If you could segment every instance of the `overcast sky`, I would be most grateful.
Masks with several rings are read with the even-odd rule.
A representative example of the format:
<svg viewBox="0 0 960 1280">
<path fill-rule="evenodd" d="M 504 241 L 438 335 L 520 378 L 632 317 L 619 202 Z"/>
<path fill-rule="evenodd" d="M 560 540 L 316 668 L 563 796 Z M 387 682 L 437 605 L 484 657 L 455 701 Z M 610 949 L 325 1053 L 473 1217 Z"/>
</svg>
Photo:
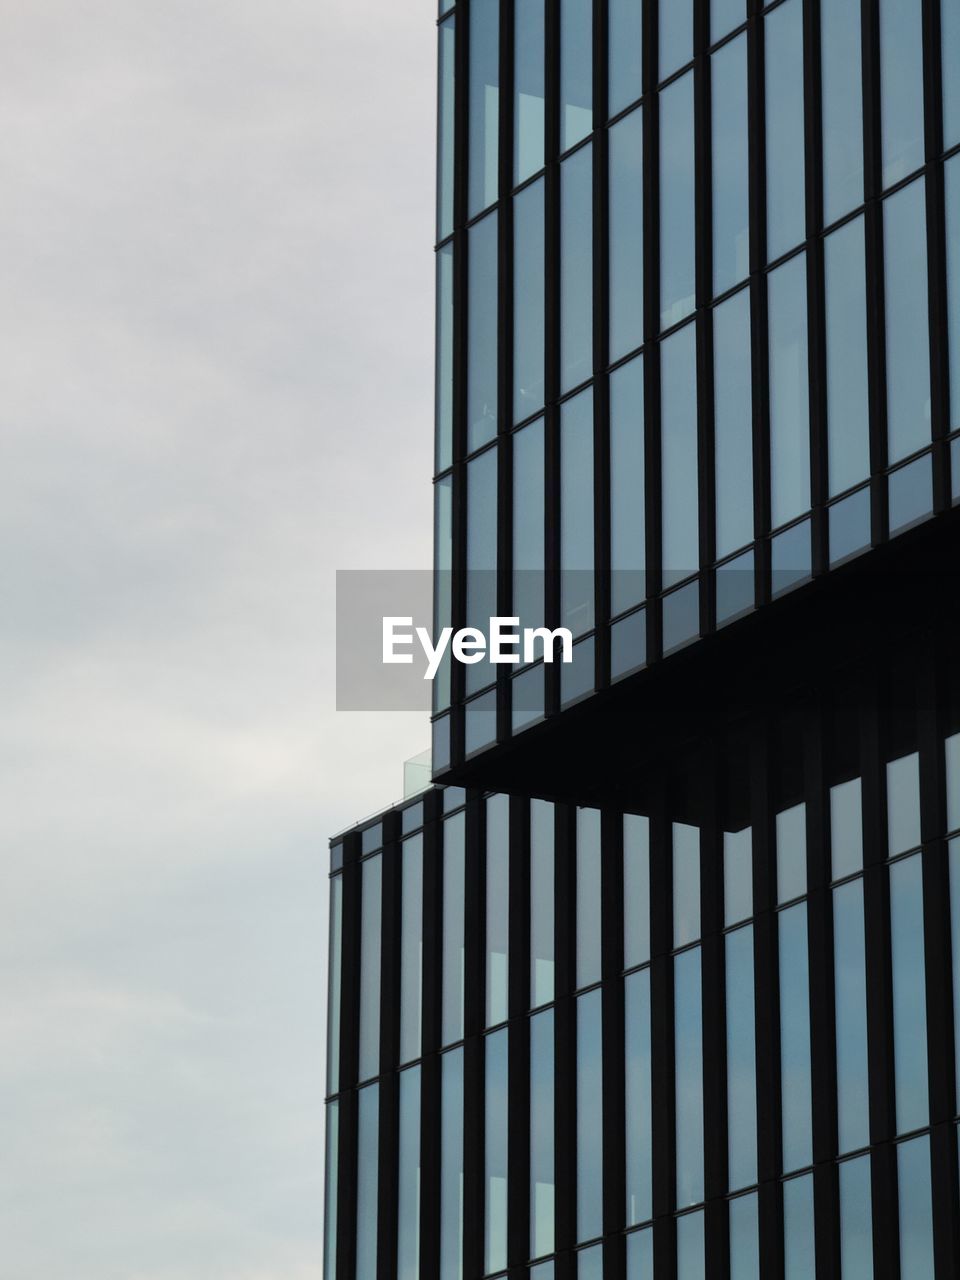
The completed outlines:
<svg viewBox="0 0 960 1280">
<path fill-rule="evenodd" d="M 424 716 L 336 715 L 333 708 L 333 574 L 337 567 L 427 567 L 430 535 L 434 8 L 387 0 L 0 0 L 0 1135 L 0 1275 L 28 1280 L 319 1280 L 322 1224 L 322 1119 L 327 836 L 401 795 L 401 762 L 429 743 Z"/>
</svg>

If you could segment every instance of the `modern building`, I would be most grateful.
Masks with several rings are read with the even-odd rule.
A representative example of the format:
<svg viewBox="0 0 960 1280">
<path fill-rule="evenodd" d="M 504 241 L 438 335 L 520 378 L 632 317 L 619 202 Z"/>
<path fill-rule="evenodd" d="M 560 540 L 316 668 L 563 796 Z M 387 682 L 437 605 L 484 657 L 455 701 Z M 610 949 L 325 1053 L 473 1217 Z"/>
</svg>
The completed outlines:
<svg viewBox="0 0 960 1280">
<path fill-rule="evenodd" d="M 436 620 L 462 627 L 498 613 L 574 631 L 576 661 L 519 668 L 449 665 L 435 685 L 432 788 L 332 841 L 325 1280 L 948 1280 L 960 1270 L 960 0 L 462 0 L 439 16 L 436 506 Z"/>
</svg>

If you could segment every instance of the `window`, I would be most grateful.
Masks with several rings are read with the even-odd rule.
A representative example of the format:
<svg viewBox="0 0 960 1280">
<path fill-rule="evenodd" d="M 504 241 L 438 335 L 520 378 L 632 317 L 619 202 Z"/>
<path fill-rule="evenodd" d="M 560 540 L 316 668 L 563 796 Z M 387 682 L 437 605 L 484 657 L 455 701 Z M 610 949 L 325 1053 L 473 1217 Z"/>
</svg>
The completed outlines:
<svg viewBox="0 0 960 1280">
<path fill-rule="evenodd" d="M 700 937 L 700 834 L 698 828 L 683 823 L 674 823 L 672 828 L 673 834 L 673 895 L 674 947 L 680 947 Z"/>
<path fill-rule="evenodd" d="M 640 97 L 642 92 L 642 0 L 608 0 L 608 114 L 614 116 Z"/>
<path fill-rule="evenodd" d="M 399 1080 L 398 1196 L 397 1211 L 397 1280 L 418 1280 L 420 1247 L 420 1124 L 421 1120 L 420 1067 L 415 1067 L 401 1073 Z"/>
<path fill-rule="evenodd" d="M 453 231 L 454 153 L 455 127 L 454 122 L 455 74 L 455 16 L 452 16 L 439 26 L 438 67 L 439 90 L 438 113 L 437 229 L 437 240 L 445 239 Z"/>
<path fill-rule="evenodd" d="M 748 926 L 728 934 L 725 939 L 726 977 L 727 1116 L 728 1126 L 728 1186 L 736 1191 L 757 1181 L 757 1110 L 753 928 Z"/>
<path fill-rule="evenodd" d="M 400 1062 L 407 1062 L 419 1057 L 421 1050 L 423 931 L 423 835 L 417 835 L 403 842 L 401 849 L 401 907 L 402 913 L 400 971 Z"/>
<path fill-rule="evenodd" d="M 677 1280 L 705 1280 L 704 1215 L 701 1211 L 684 1215 L 677 1219 Z"/>
<path fill-rule="evenodd" d="M 436 482 L 434 489 L 434 555 L 435 575 L 434 617 L 437 630 L 452 622 L 452 477 L 448 476 Z M 441 664 L 434 682 L 434 711 L 447 707 L 450 701 L 450 659 L 446 655 Z M 438 721 L 433 726 L 434 740 L 433 761 L 434 767 L 438 768 L 437 736 L 438 728 L 450 722 Z"/>
<path fill-rule="evenodd" d="M 468 151 L 469 165 L 468 216 L 472 216 L 495 202 L 498 192 L 499 70 L 499 0 L 473 0 L 470 9 L 469 70 L 469 138 Z"/>
<path fill-rule="evenodd" d="M 441 1057 L 441 1140 L 440 1209 L 440 1280 L 463 1280 L 463 1185 L 464 1163 L 463 1130 L 464 1105 L 463 1090 L 463 1050 L 458 1049 Z"/>
<path fill-rule="evenodd" d="M 863 121 L 861 68 L 861 9 L 859 0 L 835 0 L 820 9 L 823 151 L 823 185 L 824 223 L 829 226 L 844 214 L 863 202 Z"/>
<path fill-rule="evenodd" d="M 484 1147 L 485 1169 L 485 1273 L 489 1274 L 505 1268 L 507 1256 L 507 1179 L 508 1157 L 508 1032 L 505 1028 L 485 1038 L 485 1142 Z"/>
<path fill-rule="evenodd" d="M 659 39 L 659 61 L 658 78 L 661 82 L 693 58 L 693 0 L 670 0 L 659 5 L 658 19 Z"/>
<path fill-rule="evenodd" d="M 782 1135 L 783 1170 L 787 1172 L 810 1165 L 812 1158 L 810 1019 L 806 903 L 801 903 L 781 912 L 779 918 L 780 1029 L 781 1051 Z"/>
<path fill-rule="evenodd" d="M 737 1197 L 729 1202 L 730 1276 L 730 1280 L 760 1280 L 758 1199 L 757 1194 Z"/>
<path fill-rule="evenodd" d="M 960 62 L 960 7 L 955 0 L 941 0 L 941 36 L 942 76 L 944 115 L 943 123 L 944 145 L 949 148 L 960 141 L 960 86 L 954 73 Z"/>
<path fill-rule="evenodd" d="M 555 1239 L 554 1070 L 554 1013 L 549 1009 L 530 1019 L 530 1250 L 532 1257 L 541 1257 L 553 1252 Z"/>
<path fill-rule="evenodd" d="M 724 876 L 724 906 L 725 924 L 729 926 L 749 918 L 753 914 L 752 899 L 753 893 L 752 830 L 748 827 L 738 832 L 725 832 L 723 836 Z"/>
<path fill-rule="evenodd" d="M 577 1242 L 588 1240 L 601 1236 L 603 1229 L 603 1145 L 602 1002 L 601 991 L 597 989 L 577 999 Z"/>
<path fill-rule="evenodd" d="M 866 1156 L 841 1163 L 839 1169 L 841 1271 L 843 1280 L 874 1280 L 873 1260 L 871 1185 L 870 1157 Z"/>
<path fill-rule="evenodd" d="M 471 453 L 493 437 L 497 430 L 497 380 L 498 243 L 497 216 L 495 211 L 472 226 L 468 233 L 468 324 L 467 393 L 468 449 Z"/>
<path fill-rule="evenodd" d="M 949 351 L 949 376 L 951 392 L 950 429 L 960 428 L 960 156 L 955 156 L 944 165 L 946 196 L 948 329 Z M 960 470 L 954 463 L 954 496 L 957 496 Z M 957 447 L 954 443 L 954 458 L 957 453 Z M 956 24 L 960 29 L 960 18 Z"/>
<path fill-rule="evenodd" d="M 900 1256 L 901 1276 L 916 1280 L 935 1280 L 929 1138 L 923 1137 L 897 1146 L 899 1200 Z"/>
<path fill-rule="evenodd" d="M 517 0 L 515 11 L 515 95 L 514 118 L 514 185 L 519 184 L 544 166 L 545 92 L 544 0 Z"/>
<path fill-rule="evenodd" d="M 789 1180 L 783 1184 L 784 1226 L 784 1280 L 807 1280 L 815 1275 L 813 1178 L 810 1174 L 800 1178 Z"/>
<path fill-rule="evenodd" d="M 713 295 L 722 293 L 747 276 L 749 269 L 748 146 L 747 81 L 747 38 L 745 34 L 721 47 L 712 57 L 713 271 Z"/>
<path fill-rule="evenodd" d="M 560 424 L 561 475 L 561 509 L 560 530 L 561 552 L 561 622 L 577 636 L 591 630 L 595 621 L 594 598 L 593 405 L 593 389 L 589 388 L 561 405 Z"/>
<path fill-rule="evenodd" d="M 544 619 L 545 563 L 545 498 L 544 421 L 540 418 L 513 435 L 513 613 L 520 617 L 520 627 L 542 626 Z"/>
<path fill-rule="evenodd" d="M 358 1098 L 356 1230 L 356 1275 L 361 1276 L 375 1276 L 377 1271 L 379 1136 L 379 1086 L 374 1084 L 359 1090 Z"/>
<path fill-rule="evenodd" d="M 888 833 L 888 851 L 890 856 L 918 847 L 921 841 L 919 755 L 914 753 L 888 763 L 886 768 Z"/>
<path fill-rule="evenodd" d="M 641 1231 L 630 1233 L 627 1237 L 627 1280 L 652 1280 L 653 1274 L 653 1232 L 652 1227 Z"/>
<path fill-rule="evenodd" d="M 381 929 L 381 856 L 377 855 L 362 863 L 361 933 L 360 1006 L 359 1029 L 359 1079 L 365 1080 L 379 1074 L 380 1052 Z"/>
<path fill-rule="evenodd" d="M 652 1218 L 652 1089 L 650 971 L 645 969 L 628 975 L 624 984 L 626 1061 L 625 1066 L 626 1224 L 632 1225 Z"/>
<path fill-rule="evenodd" d="M 834 957 L 839 1151 L 843 1153 L 867 1146 L 870 1138 L 868 1079 L 868 1056 L 863 881 L 858 879 L 834 890 Z"/>
<path fill-rule="evenodd" d="M 435 464 L 438 473 L 452 464 L 453 425 L 453 246 L 450 242 L 439 250 L 436 257 L 436 355 L 435 390 L 436 440 Z"/>
<path fill-rule="evenodd" d="M 960 1045 L 960 839 L 953 839 L 948 846 L 950 881 L 951 933 L 955 1045 Z M 960 1098 L 960 1051 L 956 1055 L 956 1075 L 957 1097 Z"/>
<path fill-rule="evenodd" d="M 335 1280 L 336 1271 L 339 1175 L 339 1103 L 333 1102 L 326 1107 L 325 1160 L 325 1182 L 324 1201 L 325 1207 L 324 1238 L 324 1263 L 323 1280 Z"/>
<path fill-rule="evenodd" d="M 667 328 L 679 322 L 693 311 L 695 303 L 695 211 L 693 75 L 688 73 L 660 93 L 660 310 L 661 328 Z M 679 1 L 666 11 L 682 7 Z"/>
<path fill-rule="evenodd" d="M 627 814 L 623 818 L 623 854 L 624 966 L 628 970 L 650 959 L 650 880 L 649 857 L 649 823 L 646 817 Z"/>
<path fill-rule="evenodd" d="M 768 276 L 770 394 L 771 501 L 772 526 L 776 528 L 807 511 L 810 506 L 809 400 L 807 354 L 806 258 L 800 253 Z M 798 0 L 788 0 L 787 4 L 773 13 L 780 13 L 798 4 Z"/>
<path fill-rule="evenodd" d="M 830 788 L 831 849 L 832 853 L 832 879 L 839 880 L 862 869 L 863 864 L 862 808 L 861 779 L 855 778 Z"/>
<path fill-rule="evenodd" d="M 827 237 L 824 244 L 825 264 L 825 288 L 829 491 L 832 497 L 868 477 L 870 472 L 864 223 L 862 215 Z"/>
<path fill-rule="evenodd" d="M 680 1209 L 703 1201 L 704 1182 L 703 1073 L 701 953 L 699 946 L 678 954 L 674 959 L 674 1021 L 676 1132 L 676 1204 Z"/>
<path fill-rule="evenodd" d="M 610 189 L 609 212 L 609 340 L 611 361 L 617 359 L 643 344 L 643 133 L 642 108 L 638 108 L 609 129 L 609 181 Z"/>
<path fill-rule="evenodd" d="M 696 404 L 697 362 L 695 324 L 690 324 L 663 341 L 660 346 L 662 427 L 661 434 L 663 576 L 664 586 L 672 585 L 696 573 L 699 567 L 698 464 L 697 408 Z"/>
<path fill-rule="evenodd" d="M 531 866 L 530 881 L 531 909 L 531 966 L 530 981 L 532 1006 L 536 1007 L 551 1002 L 554 997 L 554 809 L 551 803 L 532 799 L 530 806 L 530 847 Z"/>
<path fill-rule="evenodd" d="M 922 16 L 919 1 L 880 0 L 879 7 L 883 181 L 884 188 L 889 187 L 922 165 L 924 157 Z"/>
<path fill-rule="evenodd" d="M 585 146 L 565 160 L 561 168 L 561 391 L 567 391 L 590 377 L 593 371 L 593 261 L 592 238 L 593 176 L 592 146 Z"/>
<path fill-rule="evenodd" d="M 803 44 L 803 17 L 802 0 L 788 0 L 765 17 L 766 144 L 767 198 L 767 260 L 774 261 L 805 238 L 805 178 Z"/>
<path fill-rule="evenodd" d="M 330 919 L 328 977 L 327 1046 L 327 1083 L 328 1093 L 333 1094 L 339 1091 L 340 1058 L 340 1034 L 342 987 L 342 913 L 343 885 L 342 876 L 337 875 L 330 880 Z"/>
<path fill-rule="evenodd" d="M 465 874 L 464 813 L 460 812 L 445 820 L 443 827 L 443 947 L 442 982 L 442 1043 L 447 1044 L 460 1040 L 463 1036 L 464 1020 L 464 933 L 465 911 Z"/>
<path fill-rule="evenodd" d="M 576 866 L 577 888 L 576 919 L 577 945 L 576 974 L 577 988 L 583 988 L 599 980 L 601 976 L 601 818 L 600 810 L 584 808 L 577 811 L 577 847 Z"/>
<path fill-rule="evenodd" d="M 714 309 L 713 316 L 716 497 L 716 554 L 720 559 L 752 541 L 754 534 L 753 498 L 753 431 L 752 414 L 750 293 L 745 288 Z"/>
<path fill-rule="evenodd" d="M 746 9 L 746 0 L 713 0 L 710 6 L 711 30 L 711 42 L 715 43 L 733 29 L 745 22 L 747 16 Z"/>
<path fill-rule="evenodd" d="M 566 151 L 591 132 L 593 128 L 592 31 L 593 16 L 591 0 L 560 0 L 561 51 L 561 151 Z"/>
<path fill-rule="evenodd" d="M 783 904 L 806 894 L 806 825 L 805 804 L 799 804 L 776 815 L 776 823 L 778 903 Z"/>
<path fill-rule="evenodd" d="M 491 448 L 471 461 L 466 467 L 467 527 L 466 550 L 466 615 L 468 624 L 487 632 L 490 618 L 496 613 L 497 528 L 496 522 L 498 485 L 496 448 Z M 495 672 L 487 660 L 465 667 L 465 686 L 468 694 L 476 691 L 492 681 Z"/>
<path fill-rule="evenodd" d="M 888 443 L 889 463 L 897 462 L 930 442 L 931 435 L 925 200 L 923 179 L 900 190 L 884 202 L 884 244 Z"/>
<path fill-rule="evenodd" d="M 645 484 L 644 365 L 642 354 L 613 371 L 610 376 L 610 528 L 611 604 L 614 615 L 642 601 L 646 594 L 645 555 Z"/>
<path fill-rule="evenodd" d="M 542 408 L 544 403 L 544 386 L 545 314 L 544 181 L 540 179 L 523 190 L 514 198 L 514 324 L 513 417 L 515 422 L 523 421 Z"/>
<path fill-rule="evenodd" d="M 894 1041 L 897 1133 L 904 1133 L 926 1126 L 929 1122 L 927 1067 L 927 1041 L 923 906 L 922 863 L 919 854 L 890 866 L 890 897 L 893 982 Z"/>
<path fill-rule="evenodd" d="M 508 973 L 510 878 L 509 798 L 504 795 L 494 795 L 486 800 L 486 1023 L 488 1027 L 507 1020 L 508 1014 Z"/>
</svg>

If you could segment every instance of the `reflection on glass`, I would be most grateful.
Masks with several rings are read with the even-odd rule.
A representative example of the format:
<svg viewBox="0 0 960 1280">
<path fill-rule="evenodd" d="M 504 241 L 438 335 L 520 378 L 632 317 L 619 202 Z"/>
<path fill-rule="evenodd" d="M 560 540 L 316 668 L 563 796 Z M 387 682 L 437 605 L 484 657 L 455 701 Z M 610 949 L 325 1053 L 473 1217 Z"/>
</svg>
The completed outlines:
<svg viewBox="0 0 960 1280">
<path fill-rule="evenodd" d="M 863 868 L 863 857 L 861 779 L 855 778 L 830 788 L 830 810 L 832 865 L 832 878 L 837 881 Z"/>
<path fill-rule="evenodd" d="M 576 861 L 577 897 L 576 909 L 577 959 L 576 967 L 577 987 L 581 988 L 599 980 L 601 975 L 601 815 L 598 809 L 582 808 L 577 811 L 577 857 Z"/>
<path fill-rule="evenodd" d="M 468 450 L 472 452 L 494 436 L 497 430 L 497 311 L 498 305 L 497 282 L 498 252 L 497 217 L 495 211 L 471 227 L 468 233 L 468 318 L 467 397 Z"/>
<path fill-rule="evenodd" d="M 749 918 L 753 914 L 752 853 L 752 830 L 748 827 L 738 832 L 724 832 L 723 837 L 724 879 L 724 919 L 728 926 Z"/>
<path fill-rule="evenodd" d="M 842 1153 L 868 1146 L 870 1137 L 869 1115 L 865 940 L 863 896 L 863 880 L 857 879 L 834 890 L 834 963 L 839 1149 Z"/>
<path fill-rule="evenodd" d="M 509 855 L 509 798 L 504 795 L 495 795 L 486 800 L 486 814 L 486 1026 L 493 1026 L 508 1019 L 509 899 L 510 895 Z"/>
<path fill-rule="evenodd" d="M 602 1002 L 601 991 L 597 989 L 577 999 L 577 1242 L 601 1236 L 603 1229 L 603 1151 Z"/>
<path fill-rule="evenodd" d="M 442 1043 L 447 1044 L 460 1040 L 463 1036 L 465 885 L 465 870 L 464 813 L 460 812 L 445 820 L 443 827 L 443 953 L 442 976 Z"/>
<path fill-rule="evenodd" d="M 825 242 L 825 291 L 829 489 L 831 497 L 849 488 L 870 475 L 864 224 L 862 215 L 828 237 Z"/>
<path fill-rule="evenodd" d="M 506 1268 L 507 1250 L 508 1087 L 508 1030 L 504 1028 L 485 1039 L 485 1103 L 484 1107 L 485 1127 L 484 1157 L 485 1161 L 485 1230 L 484 1241 L 485 1275 Z"/>
<path fill-rule="evenodd" d="M 728 1141 L 728 1181 L 730 1189 L 739 1189 L 757 1181 L 757 1101 L 755 1033 L 753 932 L 752 925 L 727 934 L 725 941 L 726 969 L 726 1016 Z"/>
<path fill-rule="evenodd" d="M 458 1049 L 441 1057 L 441 1160 L 440 1183 L 440 1280 L 463 1280 L 463 1176 L 464 1168 L 463 1125 L 464 1109 L 463 1086 L 463 1050 Z"/>
<path fill-rule="evenodd" d="M 540 179 L 519 193 L 514 200 L 514 287 L 513 310 L 514 327 L 513 422 L 521 422 L 543 407 L 544 399 L 545 250 L 544 245 L 544 181 Z"/>
<path fill-rule="evenodd" d="M 638 108 L 622 119 L 609 130 L 609 335 L 610 359 L 615 360 L 643 344 L 643 198 L 642 161 L 643 151 L 642 108 Z"/>
<path fill-rule="evenodd" d="M 884 201 L 884 241 L 888 443 L 888 458 L 892 463 L 923 447 L 931 438 L 930 384 L 924 181 L 920 178 Z"/>
<path fill-rule="evenodd" d="M 729 1205 L 730 1265 L 730 1280 L 760 1280 L 758 1198 L 756 1193 L 732 1199 Z"/>
<path fill-rule="evenodd" d="M 896 1148 L 898 1173 L 900 1245 L 900 1275 L 914 1280 L 935 1280 L 930 1162 L 930 1142 L 927 1136 L 900 1145 Z"/>
<path fill-rule="evenodd" d="M 625 1017 L 626 1216 L 626 1225 L 632 1225 L 652 1218 L 652 1104 L 650 970 L 644 969 L 627 976 L 624 983 Z"/>
<path fill-rule="evenodd" d="M 560 9 L 561 49 L 561 151 L 566 151 L 592 131 L 593 121 L 592 42 L 593 20 L 591 0 L 561 0 Z"/>
<path fill-rule="evenodd" d="M 544 619 L 545 559 L 545 519 L 544 420 L 540 418 L 513 435 L 513 613 L 520 618 L 520 627 L 542 626 Z"/>
<path fill-rule="evenodd" d="M 453 244 L 449 243 L 438 251 L 436 259 L 436 346 L 435 399 L 436 469 L 441 472 L 452 464 L 453 410 Z"/>
<path fill-rule="evenodd" d="M 623 818 L 624 968 L 629 969 L 650 959 L 650 907 L 649 822 L 646 817 L 627 814 Z"/>
<path fill-rule="evenodd" d="M 469 70 L 468 216 L 473 216 L 496 200 L 498 192 L 499 70 L 499 0 L 474 0 L 470 7 Z"/>
<path fill-rule="evenodd" d="M 325 1164 L 325 1178 L 324 1201 L 326 1211 L 324 1225 L 324 1261 L 323 1280 L 335 1280 L 338 1236 L 337 1230 L 339 1179 L 339 1103 L 333 1102 L 326 1107 Z"/>
<path fill-rule="evenodd" d="M 810 508 L 810 456 L 807 340 L 806 257 L 800 253 L 768 276 L 770 407 L 771 518 L 774 529 L 801 514 Z M 799 0 L 788 0 L 785 9 L 798 5 Z"/>
<path fill-rule="evenodd" d="M 660 98 L 660 313 L 662 329 L 676 324 L 693 311 L 695 303 L 695 213 L 693 74 L 689 72 L 662 92 Z"/>
<path fill-rule="evenodd" d="M 715 309 L 713 315 L 716 495 L 716 555 L 722 558 L 750 542 L 754 534 L 753 503 L 753 449 L 750 297 L 749 290 L 742 290 Z"/>
<path fill-rule="evenodd" d="M 552 1252 L 554 1248 L 555 1181 L 554 1128 L 554 1015 L 552 1010 L 547 1010 L 530 1019 L 530 1249 L 532 1257 L 541 1257 Z"/>
<path fill-rule="evenodd" d="M 645 496 L 644 365 L 642 354 L 610 374 L 610 527 L 611 605 L 614 615 L 645 599 Z"/>
<path fill-rule="evenodd" d="M 886 768 L 888 835 L 888 852 L 890 856 L 918 847 L 921 840 L 919 755 L 915 753 L 887 763 Z"/>
<path fill-rule="evenodd" d="M 608 0 L 608 115 L 614 116 L 642 95 L 642 6 L 639 0 Z"/>
<path fill-rule="evenodd" d="M 421 1047 L 422 971 L 423 945 L 423 836 L 419 835 L 406 840 L 402 846 L 401 877 L 401 908 L 402 914 L 400 970 L 400 1062 L 407 1062 L 420 1056 Z"/>
<path fill-rule="evenodd" d="M 835 0 L 821 7 L 821 51 L 824 223 L 829 226 L 845 213 L 863 202 L 863 122 L 861 68 L 861 9 L 859 0 Z"/>
<path fill-rule="evenodd" d="M 783 1183 L 784 1229 L 784 1280 L 808 1280 L 815 1275 L 813 1178 L 811 1174 Z"/>
<path fill-rule="evenodd" d="M 890 867 L 890 900 L 893 985 L 894 1043 L 897 1133 L 905 1133 L 929 1124 L 927 1057 L 926 987 L 925 978 L 922 865 L 921 856 L 915 855 Z"/>
<path fill-rule="evenodd" d="M 548 1003 L 554 999 L 554 809 L 551 803 L 535 799 L 530 801 L 531 915 L 531 999 L 533 1008 Z"/>
<path fill-rule="evenodd" d="M 700 834 L 698 828 L 683 823 L 673 823 L 673 921 L 674 927 L 673 946 L 679 947 L 700 937 Z"/>
<path fill-rule="evenodd" d="M 839 1165 L 841 1274 L 844 1280 L 874 1280 L 870 1158 L 866 1156 Z"/>
<path fill-rule="evenodd" d="M 806 820 L 805 805 L 801 803 L 776 815 L 778 904 L 783 904 L 806 894 Z"/>
<path fill-rule="evenodd" d="M 398 1191 L 397 1220 L 398 1239 L 397 1280 L 418 1280 L 420 1245 L 420 1067 L 415 1067 L 401 1073 L 399 1081 Z"/>
<path fill-rule="evenodd" d="M 514 185 L 519 184 L 544 166 L 545 95 L 544 0 L 516 0 L 515 19 L 514 169 Z"/>
<path fill-rule="evenodd" d="M 676 1204 L 680 1208 L 699 1203 L 704 1196 L 704 1150 L 701 950 L 695 947 L 674 957 L 674 1020 L 676 1123 Z"/>
<path fill-rule="evenodd" d="M 677 1280 L 704 1280 L 705 1275 L 704 1224 L 704 1213 L 700 1211 L 695 1213 L 683 1215 L 677 1219 Z"/>
<path fill-rule="evenodd" d="M 879 0 L 879 17 L 882 124 L 883 187 L 888 187 L 922 165 L 924 157 L 922 14 L 920 3 L 904 3 L 900 0 Z"/>
<path fill-rule="evenodd" d="M 698 435 L 696 395 L 696 325 L 690 324 L 661 342 L 661 429 L 663 578 L 665 587 L 678 582 L 696 572 L 699 566 L 698 469 Z"/>
<path fill-rule="evenodd" d="M 767 235 L 767 260 L 773 261 L 805 238 L 805 181 L 803 35 L 803 0 L 787 0 L 784 4 L 768 13 L 765 20 Z"/>
<path fill-rule="evenodd" d="M 327 1059 L 327 1092 L 333 1094 L 339 1091 L 341 1002 L 342 996 L 342 917 L 343 883 L 342 876 L 334 876 L 330 882 L 330 923 L 328 961 Z"/>
<path fill-rule="evenodd" d="M 747 38 L 745 34 L 725 45 L 712 56 L 713 289 L 714 295 L 722 293 L 747 276 L 749 269 L 747 66 Z"/>
<path fill-rule="evenodd" d="M 356 1275 L 361 1276 L 375 1276 L 377 1272 L 379 1137 L 379 1086 L 375 1084 L 358 1091 L 357 1157 L 356 1240 Z"/>
<path fill-rule="evenodd" d="M 592 146 L 584 146 L 561 165 L 561 391 L 566 391 L 589 378 L 593 371 L 593 256 L 592 237 L 593 189 Z"/>
<path fill-rule="evenodd" d="M 455 136 L 454 108 L 455 88 L 455 16 L 451 16 L 439 28 L 438 65 L 439 92 L 438 107 L 437 238 L 442 241 L 453 231 L 454 156 Z"/>
<path fill-rule="evenodd" d="M 779 956 L 780 1002 L 782 1127 L 782 1152 L 784 1173 L 811 1164 L 812 1151 L 810 1021 L 806 903 L 801 903 L 779 914 Z"/>
<path fill-rule="evenodd" d="M 691 60 L 693 56 L 693 0 L 670 0 L 659 5 L 658 15 L 659 45 L 658 80 L 661 82 L 679 68 Z"/>
<path fill-rule="evenodd" d="M 381 926 L 381 892 L 382 860 L 380 855 L 366 860 L 362 865 L 360 1002 L 359 1033 L 359 1080 L 366 1080 L 378 1074 L 380 1057 Z"/>
<path fill-rule="evenodd" d="M 593 390 L 589 388 L 561 405 L 560 424 L 561 481 L 560 557 L 561 561 L 561 623 L 577 636 L 591 629 L 595 623 L 594 592 Z"/>
</svg>

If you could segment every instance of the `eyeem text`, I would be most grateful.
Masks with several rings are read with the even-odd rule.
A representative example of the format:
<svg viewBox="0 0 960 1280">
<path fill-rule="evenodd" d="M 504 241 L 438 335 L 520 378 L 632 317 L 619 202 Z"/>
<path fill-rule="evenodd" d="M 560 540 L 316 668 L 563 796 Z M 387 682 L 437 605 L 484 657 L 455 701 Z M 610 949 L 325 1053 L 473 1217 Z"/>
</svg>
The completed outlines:
<svg viewBox="0 0 960 1280">
<path fill-rule="evenodd" d="M 451 627 L 442 627 L 435 646 L 428 630 L 423 627 L 413 628 L 413 617 L 383 617 L 382 622 L 382 659 L 384 664 L 412 664 L 414 660 L 413 649 L 415 638 L 419 643 L 427 662 L 424 680 L 434 680 L 449 646 L 453 659 L 469 666 L 486 660 L 493 664 L 520 664 L 521 660 L 526 664 L 536 661 L 541 654 L 545 662 L 552 664 L 558 640 L 560 645 L 562 663 L 572 663 L 573 638 L 570 630 L 562 627 L 551 630 L 545 627 L 520 629 L 520 617 L 490 617 L 489 638 L 479 628 L 465 627 L 456 631 Z"/>
</svg>

